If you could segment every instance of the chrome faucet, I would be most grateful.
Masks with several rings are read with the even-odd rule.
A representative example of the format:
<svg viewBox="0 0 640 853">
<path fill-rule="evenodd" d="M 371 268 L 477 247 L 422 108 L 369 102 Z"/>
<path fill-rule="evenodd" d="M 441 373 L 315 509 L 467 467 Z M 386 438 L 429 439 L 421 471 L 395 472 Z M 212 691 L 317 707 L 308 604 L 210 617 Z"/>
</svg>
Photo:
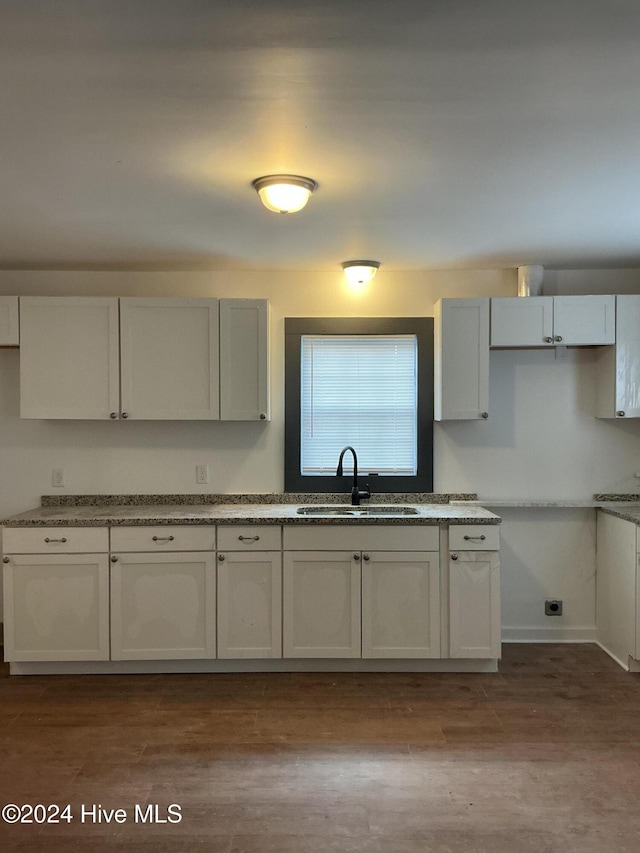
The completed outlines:
<svg viewBox="0 0 640 853">
<path fill-rule="evenodd" d="M 336 476 L 343 476 L 343 458 L 346 451 L 351 451 L 353 458 L 353 473 L 354 475 L 351 493 L 351 504 L 358 507 L 361 498 L 370 498 L 371 496 L 369 484 L 366 484 L 365 489 L 360 489 L 357 482 L 358 470 L 357 455 L 355 449 L 351 446 L 346 446 L 340 453 L 338 464 L 336 472 Z"/>
</svg>

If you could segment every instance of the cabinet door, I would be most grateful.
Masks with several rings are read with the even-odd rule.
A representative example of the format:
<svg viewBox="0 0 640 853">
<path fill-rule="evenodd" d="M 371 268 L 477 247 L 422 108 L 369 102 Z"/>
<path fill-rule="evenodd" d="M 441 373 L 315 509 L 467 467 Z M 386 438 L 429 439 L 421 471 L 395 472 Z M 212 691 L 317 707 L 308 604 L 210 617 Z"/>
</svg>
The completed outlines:
<svg viewBox="0 0 640 853">
<path fill-rule="evenodd" d="M 226 552 L 218 554 L 218 658 L 282 658 L 282 609 L 281 605 L 282 587 L 282 575 L 281 552 Z"/>
<path fill-rule="evenodd" d="M 606 345 L 615 343 L 615 295 L 589 295 L 585 296 L 553 296 L 554 318 L 554 342 L 563 345 Z"/>
<path fill-rule="evenodd" d="M 0 296 L 0 346 L 15 346 L 19 345 L 19 331 L 18 296 Z"/>
<path fill-rule="evenodd" d="M 109 579 L 108 558 L 106 554 L 32 555 L 11 555 L 4 567 L 4 629 L 5 661 L 98 661 L 109 659 Z"/>
<path fill-rule="evenodd" d="M 553 346 L 553 297 L 541 297 L 507 297 L 491 299 L 491 347 L 510 347 Z"/>
<path fill-rule="evenodd" d="M 362 567 L 362 658 L 438 658 L 440 654 L 439 552 L 364 552 Z"/>
<path fill-rule="evenodd" d="M 489 298 L 475 299 L 442 299 L 435 306 L 435 357 L 434 420 L 475 419 L 488 417 L 489 373 Z"/>
<path fill-rule="evenodd" d="M 121 298 L 120 302 L 121 350 L 122 417 L 137 419 L 202 419 L 219 419 L 218 301 L 214 299 L 185 299 Z"/>
<path fill-rule="evenodd" d="M 359 658 L 361 651 L 360 589 L 361 569 L 360 554 L 342 551 L 324 552 L 293 552 L 284 553 L 283 584 L 283 658 Z"/>
<path fill-rule="evenodd" d="M 450 658 L 500 658 L 501 651 L 499 552 L 463 551 L 449 555 L 449 589 L 450 609 L 449 613 L 450 645 Z"/>
<path fill-rule="evenodd" d="M 105 419 L 119 416 L 118 301 L 113 298 L 37 297 L 20 297 L 20 395 L 21 417 L 49 419 Z"/>
<path fill-rule="evenodd" d="M 215 658 L 215 557 L 212 553 L 177 552 L 156 554 L 116 554 L 116 561 L 111 563 L 111 651 L 113 660 L 182 659 Z"/>
<path fill-rule="evenodd" d="M 598 352 L 597 416 L 605 418 L 640 418 L 640 337 L 637 332 L 640 327 L 640 295 L 619 295 L 615 298 L 617 303 L 616 320 L 616 346 L 604 348 Z"/>
<path fill-rule="evenodd" d="M 267 300 L 253 299 L 221 299 L 220 304 L 220 416 L 222 420 L 266 420 L 270 419 L 269 402 L 269 304 Z"/>
</svg>

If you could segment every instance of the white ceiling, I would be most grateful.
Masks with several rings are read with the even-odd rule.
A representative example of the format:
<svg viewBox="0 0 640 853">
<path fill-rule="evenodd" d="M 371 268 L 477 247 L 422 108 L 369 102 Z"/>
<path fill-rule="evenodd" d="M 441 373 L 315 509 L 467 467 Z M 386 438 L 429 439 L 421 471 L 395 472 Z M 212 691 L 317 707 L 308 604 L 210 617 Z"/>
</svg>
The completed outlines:
<svg viewBox="0 0 640 853">
<path fill-rule="evenodd" d="M 391 269 L 508 267 L 531 262 L 557 267 L 640 266 L 640 2 L 633 0 L 197 0 L 2 0 L 0 7 L 0 268 L 336 269 L 342 260 L 370 256 Z M 253 177 L 282 171 L 312 176 L 320 185 L 305 211 L 287 217 L 265 211 L 250 185 Z"/>
</svg>

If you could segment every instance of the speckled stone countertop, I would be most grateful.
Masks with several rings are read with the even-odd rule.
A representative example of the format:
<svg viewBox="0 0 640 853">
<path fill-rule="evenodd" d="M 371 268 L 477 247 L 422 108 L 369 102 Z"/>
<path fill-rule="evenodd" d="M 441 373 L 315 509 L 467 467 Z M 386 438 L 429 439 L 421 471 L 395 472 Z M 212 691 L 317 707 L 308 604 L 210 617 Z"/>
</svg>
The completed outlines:
<svg viewBox="0 0 640 853">
<path fill-rule="evenodd" d="M 276 504 L 280 505 L 293 504 L 344 504 L 350 502 L 350 493 L 280 493 L 244 494 L 180 494 L 88 495 L 46 495 L 41 497 L 41 507 L 84 506 L 95 506 L 190 505 Z M 470 501 L 477 500 L 477 493 L 374 493 L 368 501 L 369 504 L 448 504 L 453 501 Z"/>
<path fill-rule="evenodd" d="M 606 513 L 631 522 L 633 523 L 640 524 L 640 505 L 636 505 L 629 503 L 621 503 L 619 504 L 604 504 L 599 507 L 600 510 Z"/>
<path fill-rule="evenodd" d="M 104 503 L 100 502 L 82 503 L 79 499 L 70 505 L 48 505 L 10 517 L 1 523 L 8 527 L 56 526 L 78 526 L 159 525 L 182 524 L 193 525 L 216 524 L 387 524 L 401 525 L 450 523 L 455 524 L 475 523 L 498 524 L 502 521 L 499 516 L 479 506 L 452 505 L 444 502 L 416 502 L 417 494 L 401 496 L 406 500 L 392 500 L 390 495 L 377 503 L 396 504 L 401 503 L 415 508 L 417 514 L 405 515 L 393 513 L 371 516 L 337 516 L 330 513 L 309 515 L 298 514 L 297 509 L 300 505 L 346 504 L 345 496 L 340 494 L 341 501 L 330 501 L 327 495 L 322 496 L 324 500 L 303 500 L 280 503 L 273 501 L 258 502 L 259 496 L 253 494 L 253 502 L 238 501 L 223 503 L 131 503 L 127 501 Z"/>
<path fill-rule="evenodd" d="M 551 509 L 578 509 L 589 508 L 598 509 L 622 519 L 640 524 L 640 494 L 632 493 L 598 493 L 593 495 L 593 499 L 577 500 L 552 499 L 546 500 L 524 499 L 480 498 L 470 503 L 473 505 L 496 508 Z M 452 499 L 452 506 L 458 503 L 457 499 Z"/>
</svg>

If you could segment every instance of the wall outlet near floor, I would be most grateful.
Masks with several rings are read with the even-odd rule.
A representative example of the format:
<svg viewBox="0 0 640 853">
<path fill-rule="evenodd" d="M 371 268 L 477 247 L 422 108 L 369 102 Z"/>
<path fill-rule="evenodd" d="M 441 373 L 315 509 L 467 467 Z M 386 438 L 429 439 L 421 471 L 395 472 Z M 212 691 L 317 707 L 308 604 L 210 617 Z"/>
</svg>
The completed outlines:
<svg viewBox="0 0 640 853">
<path fill-rule="evenodd" d="M 52 486 L 57 488 L 64 487 L 64 470 L 61 468 L 53 468 L 52 471 Z"/>
<path fill-rule="evenodd" d="M 546 599 L 545 602 L 545 615 L 552 616 L 561 616 L 563 613 L 563 601 L 558 599 Z"/>
<path fill-rule="evenodd" d="M 209 469 L 208 465 L 204 464 L 196 465 L 196 484 L 209 484 Z"/>
</svg>

